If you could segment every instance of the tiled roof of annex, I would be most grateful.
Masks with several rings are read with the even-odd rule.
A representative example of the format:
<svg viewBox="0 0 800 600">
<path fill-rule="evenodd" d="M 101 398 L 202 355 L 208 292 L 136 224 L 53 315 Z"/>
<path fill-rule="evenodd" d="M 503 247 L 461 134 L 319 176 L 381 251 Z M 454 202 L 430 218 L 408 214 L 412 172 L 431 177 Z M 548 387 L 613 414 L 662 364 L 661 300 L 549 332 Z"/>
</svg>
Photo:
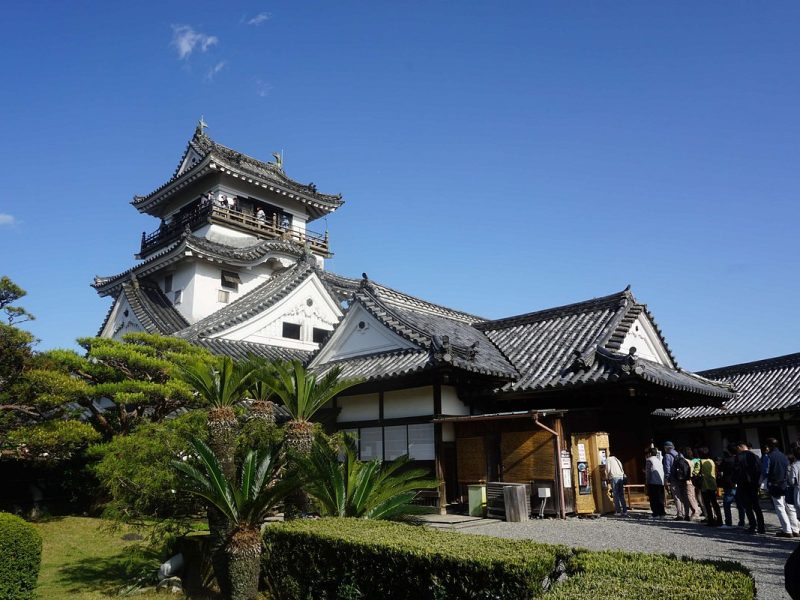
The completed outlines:
<svg viewBox="0 0 800 600">
<path fill-rule="evenodd" d="M 680 420 L 716 418 L 764 413 L 786 410 L 800 410 L 800 352 L 776 357 L 702 371 L 697 373 L 709 379 L 731 381 L 736 389 L 736 395 L 721 408 L 705 406 L 682 408 L 676 418 Z"/>
<path fill-rule="evenodd" d="M 542 392 L 628 378 L 644 380 L 670 389 L 718 398 L 730 398 L 732 394 L 729 384 L 713 381 L 680 369 L 668 349 L 666 342 L 646 306 L 637 301 L 628 287 L 621 292 L 585 301 L 506 318 L 476 324 L 520 372 L 520 377 L 503 388 L 500 393 Z M 649 318 L 668 353 L 672 365 L 663 365 L 634 355 L 619 353 L 621 346 L 632 324 L 643 313 Z"/>
</svg>

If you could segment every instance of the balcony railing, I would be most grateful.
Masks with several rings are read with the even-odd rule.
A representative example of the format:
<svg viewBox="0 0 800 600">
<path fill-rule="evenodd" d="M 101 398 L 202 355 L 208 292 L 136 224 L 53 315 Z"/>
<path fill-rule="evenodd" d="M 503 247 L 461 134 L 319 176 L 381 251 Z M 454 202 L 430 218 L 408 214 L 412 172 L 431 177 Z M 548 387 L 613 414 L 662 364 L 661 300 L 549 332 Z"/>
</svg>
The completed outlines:
<svg viewBox="0 0 800 600">
<path fill-rule="evenodd" d="M 199 200 L 196 207 L 166 223 L 150 234 L 142 233 L 140 255 L 143 256 L 167 245 L 179 237 L 187 229 L 193 231 L 207 223 L 215 223 L 230 226 L 265 239 L 285 239 L 304 245 L 308 244 L 311 251 L 327 257 L 331 256 L 329 248 L 328 233 L 322 234 L 294 229 L 291 224 L 281 223 L 281 218 L 277 213 L 272 213 L 261 219 L 250 213 L 214 205 L 202 204 Z"/>
</svg>

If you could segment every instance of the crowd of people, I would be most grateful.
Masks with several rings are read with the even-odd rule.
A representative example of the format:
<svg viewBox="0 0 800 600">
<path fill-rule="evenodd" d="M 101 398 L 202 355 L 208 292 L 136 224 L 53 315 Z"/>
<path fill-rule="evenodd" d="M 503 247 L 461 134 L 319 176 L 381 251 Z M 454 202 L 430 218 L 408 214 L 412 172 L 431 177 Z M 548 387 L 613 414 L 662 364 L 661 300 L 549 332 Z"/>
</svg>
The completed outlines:
<svg viewBox="0 0 800 600">
<path fill-rule="evenodd" d="M 653 519 L 668 518 L 666 507 L 668 495 L 674 501 L 676 512 L 671 518 L 688 521 L 703 519 L 708 526 L 734 528 L 732 508 L 736 506 L 737 525 L 754 534 L 765 534 L 764 518 L 759 499 L 762 490 L 771 500 L 781 526 L 778 537 L 800 537 L 800 525 L 797 518 L 800 513 L 800 444 L 796 441 L 785 455 L 776 438 L 768 438 L 764 443 L 759 454 L 748 442 L 730 443 L 721 457 L 714 458 L 707 447 L 676 449 L 672 442 L 665 442 L 662 453 L 655 447 L 648 449 L 645 467 L 645 480 Z M 606 462 L 606 478 L 612 489 L 616 514 L 626 516 L 628 511 L 624 496 L 625 473 L 621 461 L 611 455 Z"/>
</svg>

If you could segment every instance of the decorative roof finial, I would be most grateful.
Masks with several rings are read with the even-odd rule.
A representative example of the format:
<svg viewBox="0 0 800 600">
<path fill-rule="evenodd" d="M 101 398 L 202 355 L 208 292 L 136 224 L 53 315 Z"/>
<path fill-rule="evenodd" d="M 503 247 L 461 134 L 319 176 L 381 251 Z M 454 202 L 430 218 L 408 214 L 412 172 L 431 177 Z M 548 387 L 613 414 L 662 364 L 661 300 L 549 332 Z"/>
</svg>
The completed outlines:
<svg viewBox="0 0 800 600">
<path fill-rule="evenodd" d="M 283 157 L 282 152 L 275 152 L 271 155 L 275 158 L 275 165 L 278 169 L 283 170 Z"/>
<path fill-rule="evenodd" d="M 200 119 L 196 127 L 195 134 L 197 136 L 201 136 L 205 135 L 204 129 L 208 128 L 208 124 L 204 121 L 204 117 L 201 115 Z"/>
</svg>

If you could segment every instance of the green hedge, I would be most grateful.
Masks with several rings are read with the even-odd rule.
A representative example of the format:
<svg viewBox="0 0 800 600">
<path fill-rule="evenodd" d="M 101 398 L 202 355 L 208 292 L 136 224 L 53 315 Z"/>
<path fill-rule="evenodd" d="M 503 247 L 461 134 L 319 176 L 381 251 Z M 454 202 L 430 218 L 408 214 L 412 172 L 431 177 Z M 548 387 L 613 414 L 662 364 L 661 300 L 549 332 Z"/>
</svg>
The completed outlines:
<svg viewBox="0 0 800 600">
<path fill-rule="evenodd" d="M 748 570 L 738 563 L 727 561 L 699 561 L 671 556 L 611 551 L 595 552 L 577 549 L 568 563 L 567 571 L 569 578 L 564 582 L 557 585 L 544 597 L 548 600 L 572 600 L 585 597 L 675 600 L 707 600 L 711 598 L 723 598 L 727 600 L 753 600 L 755 596 L 755 584 Z"/>
<path fill-rule="evenodd" d="M 571 553 L 566 547 L 440 531 L 390 522 L 353 519 L 323 519 L 319 520 L 301 520 L 271 525 L 265 530 L 265 548 L 263 569 L 269 588 L 276 600 L 380 598 L 384 600 L 461 598 L 466 599 L 526 599 L 541 596 L 558 563 L 564 563 Z"/>
<path fill-rule="evenodd" d="M 273 524 L 266 529 L 263 571 L 275 600 L 331 599 L 340 600 L 367 598 L 424 600 L 449 598 L 514 600 L 541 597 L 545 600 L 612 599 L 707 600 L 712 597 L 733 600 L 754 600 L 755 585 L 748 571 L 737 563 L 721 561 L 696 561 L 669 556 L 612 551 L 596 552 L 525 541 L 449 532 L 388 522 L 351 519 L 322 519 Z M 564 573 L 563 581 L 551 584 Z"/>
<path fill-rule="evenodd" d="M 33 598 L 38 576 L 41 560 L 42 540 L 35 528 L 20 518 L 7 513 L 0 513 L 0 600 L 28 600 Z"/>
</svg>

